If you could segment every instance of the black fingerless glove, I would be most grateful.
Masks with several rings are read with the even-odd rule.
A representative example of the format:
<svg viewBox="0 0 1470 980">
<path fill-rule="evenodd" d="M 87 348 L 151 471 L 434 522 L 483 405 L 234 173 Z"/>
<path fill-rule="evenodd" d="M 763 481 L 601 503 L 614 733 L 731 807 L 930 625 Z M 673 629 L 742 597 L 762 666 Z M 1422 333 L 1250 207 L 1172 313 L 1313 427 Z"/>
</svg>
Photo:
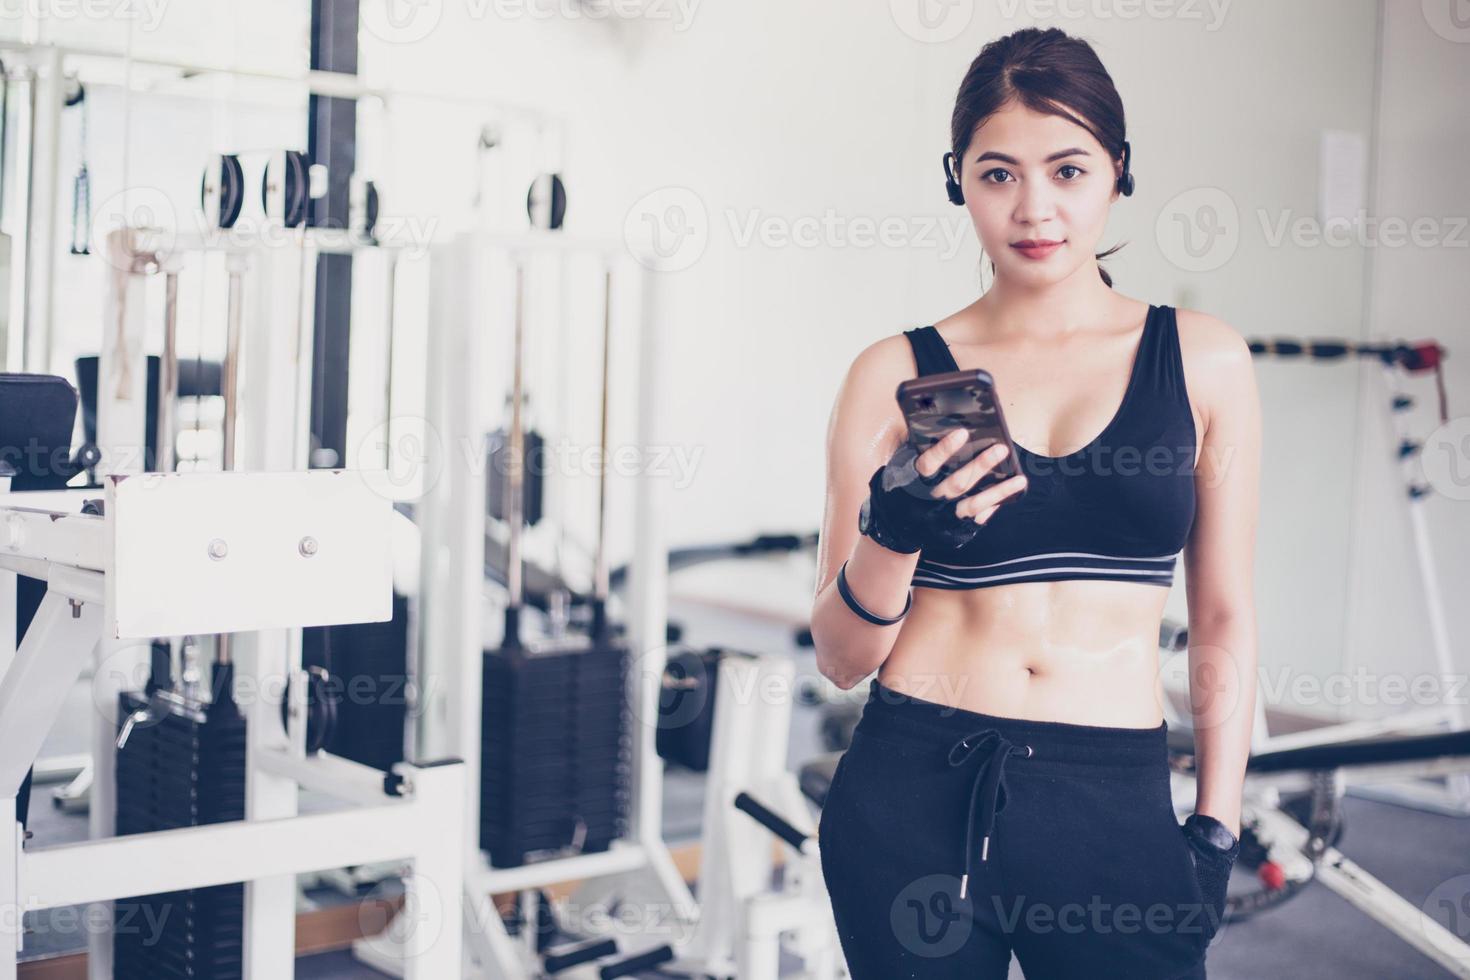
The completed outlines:
<svg viewBox="0 0 1470 980">
<path fill-rule="evenodd" d="M 1193 853 L 1197 878 L 1204 898 L 1211 908 L 1211 924 L 1217 930 L 1222 921 L 1226 904 L 1227 888 L 1231 871 L 1240 851 L 1240 843 L 1220 821 L 1207 815 L 1191 814 L 1181 827 Z M 1228 849 L 1222 845 L 1233 839 Z"/>
<path fill-rule="evenodd" d="M 918 552 L 926 543 L 955 548 L 963 546 L 975 537 L 981 526 L 974 520 L 956 515 L 955 506 L 960 498 L 947 499 L 931 497 L 931 489 L 944 479 L 938 472 L 930 477 L 923 477 L 914 466 L 919 451 L 906 439 L 886 464 L 875 471 L 869 482 L 870 493 L 859 529 L 889 550 L 907 554 Z"/>
</svg>

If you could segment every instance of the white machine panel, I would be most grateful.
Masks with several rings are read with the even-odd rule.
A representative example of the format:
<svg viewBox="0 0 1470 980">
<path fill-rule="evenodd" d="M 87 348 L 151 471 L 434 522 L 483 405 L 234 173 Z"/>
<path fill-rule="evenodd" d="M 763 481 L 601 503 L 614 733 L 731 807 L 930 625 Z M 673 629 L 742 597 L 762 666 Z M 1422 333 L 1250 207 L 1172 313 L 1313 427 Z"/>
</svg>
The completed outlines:
<svg viewBox="0 0 1470 980">
<path fill-rule="evenodd" d="M 101 489 L 58 491 L 29 491 L 0 493 L 0 557 L 11 555 L 43 562 L 52 562 L 100 572 L 106 568 L 106 537 L 102 518 L 82 514 L 82 508 L 87 500 L 103 497 Z"/>
<path fill-rule="evenodd" d="M 369 471 L 315 470 L 283 472 L 153 473 L 107 477 L 106 517 L 113 533 L 112 566 L 107 576 L 108 630 L 119 639 L 257 630 L 359 622 L 380 622 L 391 618 L 390 500 L 376 488 L 378 474 Z"/>
</svg>

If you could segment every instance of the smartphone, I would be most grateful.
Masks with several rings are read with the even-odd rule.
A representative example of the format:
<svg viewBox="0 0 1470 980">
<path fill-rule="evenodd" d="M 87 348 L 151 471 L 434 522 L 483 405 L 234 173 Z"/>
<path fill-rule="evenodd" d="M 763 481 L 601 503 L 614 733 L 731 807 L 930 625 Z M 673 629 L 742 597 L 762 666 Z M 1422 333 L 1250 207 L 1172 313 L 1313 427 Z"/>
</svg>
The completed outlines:
<svg viewBox="0 0 1470 980">
<path fill-rule="evenodd" d="M 996 392 L 993 377 L 982 368 L 927 375 L 904 381 L 898 386 L 896 396 L 908 426 L 911 441 L 919 452 L 927 450 L 956 427 L 969 431 L 969 439 L 941 467 L 935 480 L 946 477 L 998 442 L 1009 446 L 1009 454 L 960 498 L 971 496 L 1020 473 L 1017 449 L 1010 436 Z M 1013 502 L 1026 494 L 1025 488 L 1007 499 Z"/>
</svg>

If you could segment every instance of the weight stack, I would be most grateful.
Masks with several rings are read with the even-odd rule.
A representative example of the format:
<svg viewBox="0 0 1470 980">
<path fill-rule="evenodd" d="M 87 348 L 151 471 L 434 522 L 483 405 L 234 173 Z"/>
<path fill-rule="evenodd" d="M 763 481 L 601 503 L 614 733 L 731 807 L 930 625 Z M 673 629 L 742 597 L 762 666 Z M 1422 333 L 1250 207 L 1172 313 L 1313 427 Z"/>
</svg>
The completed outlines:
<svg viewBox="0 0 1470 980">
<path fill-rule="evenodd" d="M 156 717 L 133 727 L 124 748 L 116 753 L 117 834 L 123 835 L 245 819 L 246 722 L 232 702 L 209 704 L 184 698 L 172 692 L 157 692 L 151 700 L 140 692 L 123 692 L 119 698 L 119 719 L 151 705 Z M 114 977 L 118 980 L 239 980 L 243 965 L 243 882 L 116 901 L 114 915 Z"/>
<path fill-rule="evenodd" d="M 631 738 L 626 686 L 629 657 L 626 649 L 592 646 L 579 649 L 555 648 L 486 652 L 483 673 L 480 843 L 495 867 L 519 867 L 530 857 L 602 851 L 626 833 L 631 779 Z"/>
<path fill-rule="evenodd" d="M 408 620 L 408 599 L 395 591 L 392 600 L 392 618 L 386 622 L 343 624 L 303 629 L 303 666 L 324 666 L 332 676 L 332 694 L 337 700 L 335 726 L 325 745 L 325 751 L 386 772 L 405 758 L 405 738 L 409 693 L 407 667 Z"/>
<path fill-rule="evenodd" d="M 523 485 L 521 504 L 522 519 L 526 527 L 534 527 L 543 517 L 545 457 L 544 437 L 533 429 L 524 434 L 522 457 L 526 462 L 522 470 Z M 503 429 L 498 429 L 487 437 L 487 462 L 490 478 L 486 480 L 487 514 L 499 521 L 507 521 L 506 488 L 506 476 L 510 467 L 509 434 Z"/>
<path fill-rule="evenodd" d="M 709 648 L 703 651 L 679 650 L 669 652 L 660 691 L 659 722 L 655 737 L 656 751 L 667 762 L 699 772 L 708 771 L 720 661 L 726 652 L 720 648 Z"/>
</svg>

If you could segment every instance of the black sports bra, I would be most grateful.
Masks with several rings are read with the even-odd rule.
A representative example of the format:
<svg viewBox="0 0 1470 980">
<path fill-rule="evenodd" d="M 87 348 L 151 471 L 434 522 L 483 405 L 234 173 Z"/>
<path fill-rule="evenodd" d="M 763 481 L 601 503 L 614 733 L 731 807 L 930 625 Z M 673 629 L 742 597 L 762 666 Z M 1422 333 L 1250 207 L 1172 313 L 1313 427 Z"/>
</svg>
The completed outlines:
<svg viewBox="0 0 1470 980">
<path fill-rule="evenodd" d="M 1017 444 L 1017 460 L 1029 483 L 1025 496 L 999 506 L 971 541 L 959 549 L 924 545 L 912 583 L 916 588 L 971 589 L 1022 582 L 1091 579 L 1131 581 L 1168 587 L 1194 519 L 1196 432 L 1186 388 L 1174 308 L 1150 305 L 1125 395 L 1111 422 L 1087 446 L 1061 457 L 1038 455 Z M 946 342 L 932 325 L 903 331 L 913 348 L 919 376 L 959 370 Z"/>
</svg>

